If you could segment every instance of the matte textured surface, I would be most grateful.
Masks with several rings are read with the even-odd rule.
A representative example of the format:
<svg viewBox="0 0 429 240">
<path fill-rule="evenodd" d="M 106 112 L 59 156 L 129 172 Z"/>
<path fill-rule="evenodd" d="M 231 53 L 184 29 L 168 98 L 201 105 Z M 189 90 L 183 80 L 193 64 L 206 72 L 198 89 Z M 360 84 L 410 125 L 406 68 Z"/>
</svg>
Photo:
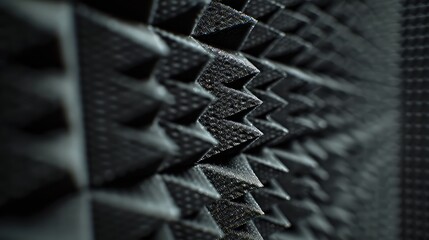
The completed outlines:
<svg viewBox="0 0 429 240">
<path fill-rule="evenodd" d="M 427 100 L 426 69 L 427 4 L 423 1 L 369 0 L 350 1 L 334 0 L 161 0 L 89 1 L 5 0 L 0 5 L 0 239 L 15 240 L 174 240 L 263 240 L 372 240 L 423 239 L 427 238 L 425 170 Z"/>
</svg>

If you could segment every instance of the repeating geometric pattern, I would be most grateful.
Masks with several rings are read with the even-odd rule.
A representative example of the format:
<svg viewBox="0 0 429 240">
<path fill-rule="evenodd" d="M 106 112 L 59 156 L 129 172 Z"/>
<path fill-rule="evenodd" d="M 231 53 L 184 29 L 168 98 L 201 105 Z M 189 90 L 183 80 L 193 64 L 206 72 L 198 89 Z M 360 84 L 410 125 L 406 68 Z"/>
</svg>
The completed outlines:
<svg viewBox="0 0 429 240">
<path fill-rule="evenodd" d="M 257 240 L 266 239 L 386 239 L 424 239 L 427 235 L 425 219 L 425 136 L 426 13 L 427 5 L 421 1 L 400 1 L 274 0 L 194 0 L 103 1 L 99 0 L 57 1 L 32 0 L 20 1 L 6 0 L 0 3 L 0 222 L 0 239 L 160 240 L 229 239 Z"/>
<path fill-rule="evenodd" d="M 401 179 L 402 195 L 401 210 L 402 238 L 407 240 L 418 239 L 424 239 L 428 237 L 426 217 L 428 213 L 426 200 L 427 198 L 427 189 L 426 185 L 427 179 L 428 121 L 427 105 L 428 101 L 428 71 L 427 66 L 428 54 L 427 49 L 428 45 L 427 41 L 428 21 L 429 19 L 427 13 L 428 6 L 424 2 L 418 1 L 403 1 L 402 6 L 402 24 L 401 28 L 402 34 L 401 38 L 402 52 L 401 66 L 402 88 L 402 152 Z"/>
</svg>

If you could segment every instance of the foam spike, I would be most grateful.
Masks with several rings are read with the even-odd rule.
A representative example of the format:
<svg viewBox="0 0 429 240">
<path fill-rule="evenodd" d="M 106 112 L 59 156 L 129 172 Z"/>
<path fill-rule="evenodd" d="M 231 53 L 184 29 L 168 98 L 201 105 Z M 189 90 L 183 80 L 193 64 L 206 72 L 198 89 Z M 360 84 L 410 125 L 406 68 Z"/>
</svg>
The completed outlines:
<svg viewBox="0 0 429 240">
<path fill-rule="evenodd" d="M 252 110 L 262 104 L 262 101 L 257 98 L 251 94 L 236 90 L 225 87 L 220 87 L 222 88 L 218 88 L 214 94 L 217 98 L 208 108 L 206 114 L 214 117 L 220 119 L 228 119 L 241 121 L 240 116 L 244 116 Z"/>
<path fill-rule="evenodd" d="M 309 124 L 313 123 L 311 121 L 304 118 L 298 119 L 300 118 L 293 118 L 281 110 L 276 112 L 275 112 L 271 115 L 270 116 L 273 120 L 283 126 L 286 126 L 288 130 L 288 134 L 283 137 L 284 138 L 277 140 L 279 141 L 275 141 L 280 144 L 283 143 L 287 143 L 288 141 L 297 137 L 305 135 L 307 133 L 311 132 L 311 129 L 309 125 Z"/>
<path fill-rule="evenodd" d="M 172 156 L 168 157 L 162 162 L 160 167 L 160 171 L 168 171 L 174 168 L 183 167 L 188 167 L 193 165 L 203 157 L 217 142 L 209 133 L 202 128 L 197 126 L 193 127 L 187 127 L 166 122 L 162 122 L 161 125 L 166 132 L 170 139 L 175 142 L 178 148 L 177 152 L 181 154 L 173 154 Z"/>
<path fill-rule="evenodd" d="M 325 212 L 326 216 L 330 222 L 332 221 L 335 226 L 335 223 L 339 224 L 343 224 L 347 225 L 352 222 L 353 216 L 350 212 L 343 208 L 341 207 L 331 206 L 324 209 L 324 214 Z"/>
<path fill-rule="evenodd" d="M 11 71 L 2 71 L 3 74 L 0 74 L 0 78 L 8 79 L 7 75 L 12 73 L 16 82 L 3 84 L 0 91 L 1 99 L 1 113 L 3 117 L 0 121 L 1 123 L 12 127 L 21 134 L 45 137 L 51 135 L 60 134 L 69 128 L 64 110 L 59 100 L 55 97 L 49 97 L 41 96 L 41 94 L 29 91 L 18 86 L 28 80 L 23 76 L 19 76 L 19 74 L 14 74 L 14 72 L 20 69 L 11 69 Z"/>
<path fill-rule="evenodd" d="M 213 59 L 214 55 L 205 49 L 193 39 L 188 37 L 180 37 L 165 31 L 159 30 L 155 31 L 168 46 L 170 50 L 169 54 L 161 59 L 156 70 L 156 76 L 161 82 L 172 79 L 187 83 L 194 83 L 206 67 Z"/>
<path fill-rule="evenodd" d="M 303 199 L 299 200 L 297 199 L 295 200 L 292 196 L 291 200 L 290 200 L 279 205 L 279 209 L 290 219 L 291 223 L 291 224 L 296 226 L 301 220 L 305 219 L 310 216 L 319 212 L 320 212 L 320 209 L 315 202 L 309 199 Z"/>
<path fill-rule="evenodd" d="M 322 215 L 313 215 L 309 217 L 308 221 L 310 226 L 313 230 L 326 236 L 328 236 L 332 234 L 334 230 L 334 226 Z"/>
<path fill-rule="evenodd" d="M 205 8 L 210 1 L 206 0 L 189 0 L 180 2 L 173 0 L 158 0 L 156 9 L 154 13 L 152 23 L 153 25 L 168 31 L 180 34 L 186 35 L 190 35 L 194 29 L 196 24 Z"/>
<path fill-rule="evenodd" d="M 211 2 L 204 12 L 197 25 L 192 35 L 197 39 L 208 44 L 218 47 L 227 49 L 236 50 L 242 46 L 248 35 L 256 23 L 256 20 L 223 4 L 216 2 Z M 230 41 L 223 41 L 228 35 Z M 232 39 L 231 36 L 235 36 Z"/>
<path fill-rule="evenodd" d="M 293 60 L 294 56 L 299 53 L 300 53 L 305 49 L 310 47 L 309 44 L 302 39 L 298 37 L 289 35 L 285 35 L 277 41 L 275 43 L 270 49 L 264 56 L 265 57 L 277 61 L 285 63 L 288 63 Z"/>
<path fill-rule="evenodd" d="M 324 191 L 320 185 L 316 180 L 307 177 L 300 179 L 297 183 L 298 185 L 302 187 L 302 189 L 309 189 L 306 191 L 309 191 L 311 195 L 319 201 L 324 202 L 330 201 L 329 200 L 330 198 L 328 194 Z"/>
<path fill-rule="evenodd" d="M 164 223 L 155 231 L 149 236 L 146 238 L 149 240 L 174 240 L 174 236 L 172 232 L 166 223 Z"/>
<path fill-rule="evenodd" d="M 242 240 L 261 240 L 263 239 L 256 227 L 252 221 L 250 221 L 238 227 L 230 230 L 226 230 L 226 234 L 222 240 L 231 240 L 235 239 Z"/>
<path fill-rule="evenodd" d="M 263 118 L 272 113 L 286 107 L 290 105 L 289 104 L 286 100 L 283 99 L 271 92 L 262 91 L 260 90 L 255 89 L 251 91 L 255 96 L 262 100 L 262 104 L 251 113 L 251 116 L 257 118 Z"/>
<path fill-rule="evenodd" d="M 226 230 L 235 228 L 244 224 L 254 217 L 259 216 L 264 214 L 264 213 L 257 203 L 249 193 L 247 193 L 238 198 L 231 200 L 220 200 L 213 204 L 208 207 L 209 210 L 213 217 L 221 228 L 226 231 Z"/>
<path fill-rule="evenodd" d="M 283 81 L 279 81 L 274 87 L 273 85 L 272 91 L 282 98 L 287 98 L 288 94 L 292 92 L 297 91 L 302 88 L 309 84 L 309 83 L 302 79 L 298 77 L 294 76 L 290 74 L 285 73 L 283 74 L 287 74 L 287 78 Z"/>
<path fill-rule="evenodd" d="M 103 71 L 121 73 L 139 81 L 149 77 L 153 69 L 154 65 L 161 56 L 167 53 L 167 48 L 154 33 L 149 30 L 126 24 L 109 17 L 103 15 L 87 8 L 80 6 L 77 12 L 77 23 L 79 27 L 78 35 L 79 39 L 78 42 L 81 47 L 82 61 L 90 66 L 83 67 L 84 75 L 87 67 L 96 68 L 97 66 Z M 109 68 L 100 68 L 100 66 L 109 66 Z M 103 39 L 102 44 L 98 41 Z M 121 45 L 116 44 L 120 41 Z"/>
<path fill-rule="evenodd" d="M 178 124 L 186 125 L 190 125 L 196 122 L 206 109 L 209 104 L 214 100 L 214 97 L 203 89 L 203 88 L 197 85 L 191 85 L 183 84 L 179 82 L 175 81 L 166 81 L 162 83 L 167 89 L 168 87 L 169 94 L 173 96 L 175 100 L 174 102 L 163 106 L 159 113 L 159 118 L 165 121 L 172 122 Z"/>
<path fill-rule="evenodd" d="M 0 214 L 28 214 L 35 211 L 39 211 L 59 198 L 74 191 L 75 187 L 72 179 L 70 175 L 66 170 L 49 163 L 32 158 L 27 157 L 22 154 L 4 154 L 3 152 L 1 165 L 2 173 L 0 178 L 2 183 L 1 188 L 2 196 L 0 199 Z"/>
<path fill-rule="evenodd" d="M 312 158 L 304 154 L 296 153 L 289 151 L 278 149 L 276 148 L 271 151 L 274 155 L 277 158 L 283 163 L 292 171 L 296 171 L 296 172 L 309 169 L 313 169 L 319 166 L 319 164 Z"/>
<path fill-rule="evenodd" d="M 304 26 L 305 24 L 309 22 L 309 19 L 305 16 L 299 13 L 294 12 L 284 9 L 283 9 L 272 16 L 267 22 L 267 24 L 281 31 L 286 33 L 291 32 L 293 32 Z"/>
<path fill-rule="evenodd" d="M 263 22 L 267 22 L 268 21 L 280 11 L 284 8 L 284 6 L 275 1 L 265 0 L 251 0 L 247 6 L 246 7 L 244 13 L 248 15 L 253 17 L 259 21 Z"/>
<path fill-rule="evenodd" d="M 241 51 L 242 51 L 253 56 L 260 56 L 264 55 L 274 46 L 276 41 L 280 40 L 284 34 L 268 26 L 261 23 L 257 23 L 242 46 Z"/>
<path fill-rule="evenodd" d="M 261 155 L 246 155 L 248 161 L 253 170 L 258 177 L 262 182 L 266 182 L 273 178 L 277 178 L 282 176 L 288 172 L 288 168 L 275 157 L 272 152 L 268 149 L 264 149 Z"/>
<path fill-rule="evenodd" d="M 259 231 L 264 238 L 269 238 L 272 233 L 285 231 L 285 230 L 291 226 L 290 222 L 289 221 L 282 213 L 278 207 L 274 206 L 271 210 L 266 212 L 265 215 L 255 219 L 254 222 Z"/>
<path fill-rule="evenodd" d="M 216 200 L 220 199 L 220 195 L 212 185 L 204 174 L 200 167 L 196 166 L 187 170 L 183 172 L 168 174 L 162 176 L 171 195 L 174 199 L 176 204 L 181 210 L 181 215 L 186 217 L 200 210 L 204 205 L 208 205 Z"/>
<path fill-rule="evenodd" d="M 165 155 L 165 150 L 171 153 L 173 144 L 156 125 L 145 131 L 141 130 L 150 126 L 162 102 L 166 100 L 166 93 L 157 83 L 150 79 L 155 60 L 166 53 L 166 48 L 153 33 L 147 30 L 124 24 L 118 21 L 80 6 L 77 11 L 78 41 L 80 48 L 81 59 L 80 63 L 82 76 L 81 80 L 84 106 L 84 114 L 87 121 L 85 127 L 89 130 L 86 134 L 88 146 L 90 177 L 92 185 L 99 185 L 115 181 L 128 182 L 138 176 L 143 176 L 153 173 Z M 154 136 L 159 140 L 151 142 Z M 115 166 L 112 173 L 111 165 Z M 141 82 L 146 79 L 150 81 Z M 112 98 L 112 94 L 117 97 Z"/>
<path fill-rule="evenodd" d="M 11 10 L 1 9 L 2 18 L 1 21 L 4 27 L 2 27 L 2 37 L 0 49 L 2 53 L 2 59 L 6 61 L 9 64 L 18 65 L 35 70 L 52 70 L 57 71 L 63 69 L 63 64 L 59 50 L 59 41 L 53 32 L 47 28 L 39 26 L 36 24 L 31 22 L 20 14 L 11 14 Z M 17 28 L 21 34 L 20 37 L 15 37 Z"/>
<path fill-rule="evenodd" d="M 200 120 L 202 124 L 206 127 L 208 131 L 219 143 L 214 147 L 204 156 L 202 160 L 209 161 L 207 160 L 214 161 L 218 160 L 221 161 L 227 157 L 235 156 L 237 152 L 242 150 L 256 139 L 262 135 L 262 133 L 254 127 L 231 121 L 227 120 L 220 120 L 213 117 L 208 117 L 203 115 Z"/>
<path fill-rule="evenodd" d="M 300 112 L 308 111 L 316 105 L 313 100 L 307 97 L 300 95 L 294 94 L 290 94 L 287 99 L 287 100 L 289 104 L 285 107 L 285 112 L 286 110 L 287 114 L 293 115 Z"/>
<path fill-rule="evenodd" d="M 276 180 L 272 179 L 268 183 L 264 184 L 264 188 L 258 189 L 252 192 L 252 195 L 258 203 L 263 210 L 266 211 L 274 204 L 279 204 L 289 200 L 290 196 L 287 194 Z"/>
<path fill-rule="evenodd" d="M 246 151 L 251 151 L 253 150 L 264 146 L 287 135 L 288 132 L 289 131 L 280 125 L 272 121 L 267 121 L 259 119 L 252 119 L 251 121 L 255 127 L 256 127 L 264 134 L 246 148 Z"/>
<path fill-rule="evenodd" d="M 215 240 L 223 237 L 224 235 L 223 231 L 220 229 L 207 209 L 208 208 L 203 208 L 196 216 L 178 221 L 173 222 L 169 224 L 171 230 L 176 240 L 190 240 L 195 238 L 205 240 Z"/>
<path fill-rule="evenodd" d="M 131 183 L 154 173 L 158 168 L 167 154 L 172 154 L 176 148 L 173 142 L 167 138 L 159 127 L 154 126 L 147 132 L 141 133 L 123 129 L 122 131 L 111 131 L 98 138 L 99 143 L 89 146 L 90 162 L 89 168 L 91 180 L 93 185 L 118 184 L 124 184 Z M 92 131 L 88 133 L 90 139 L 99 137 L 99 133 Z M 110 168 L 115 165 L 114 171 Z M 155 138 L 157 141 L 150 141 Z"/>
<path fill-rule="evenodd" d="M 253 57 L 249 56 L 246 56 L 249 61 L 256 67 L 260 70 L 260 73 L 252 79 L 253 80 L 246 85 L 249 89 L 269 90 L 275 85 L 281 82 L 288 82 L 292 80 L 285 72 L 280 70 L 273 64 L 266 60 Z M 286 81 L 280 81 L 284 79 Z"/>
<path fill-rule="evenodd" d="M 215 56 L 214 60 L 210 63 L 201 76 L 198 81 L 202 86 L 210 92 L 215 91 L 217 87 L 221 84 L 225 85 L 228 87 L 233 88 L 239 90 L 247 83 L 255 77 L 259 72 L 257 68 L 242 55 L 237 53 L 231 53 L 214 48 L 207 45 L 202 45 Z"/>
<path fill-rule="evenodd" d="M 125 190 L 99 190 L 93 193 L 92 208 L 95 235 L 96 239 L 116 239 L 120 238 L 132 240 L 140 239 L 152 233 L 162 221 L 172 220 L 178 217 L 179 211 L 175 205 L 165 186 L 159 177 L 156 176 L 146 181 L 133 188 Z M 124 221 L 128 224 L 122 224 Z"/>
<path fill-rule="evenodd" d="M 203 171 L 212 184 L 220 194 L 223 199 L 233 199 L 242 195 L 247 192 L 252 190 L 263 186 L 255 174 L 252 170 L 248 162 L 244 158 L 243 156 L 238 156 L 227 162 L 221 165 L 209 164 L 201 164 L 200 166 Z"/>
<path fill-rule="evenodd" d="M 262 134 L 261 132 L 246 122 L 245 115 L 255 107 L 260 104 L 260 101 L 242 88 L 249 81 L 259 72 L 250 62 L 241 55 L 237 54 L 232 54 L 207 46 L 203 46 L 208 50 L 215 55 L 214 61 L 210 63 L 201 76 L 198 81 L 204 88 L 218 98 L 213 105 L 209 106 L 209 110 L 200 118 L 200 121 L 214 137 L 218 140 L 219 144 L 209 151 L 204 158 L 206 159 L 213 158 L 223 158 L 230 155 L 234 156 L 238 152 L 243 149 Z M 224 103 L 230 101 L 236 101 L 236 99 L 230 99 L 228 95 L 233 94 L 241 99 L 245 100 L 243 105 L 240 101 L 235 104 L 231 104 L 225 105 Z M 230 119 L 225 120 L 221 118 Z"/>
</svg>

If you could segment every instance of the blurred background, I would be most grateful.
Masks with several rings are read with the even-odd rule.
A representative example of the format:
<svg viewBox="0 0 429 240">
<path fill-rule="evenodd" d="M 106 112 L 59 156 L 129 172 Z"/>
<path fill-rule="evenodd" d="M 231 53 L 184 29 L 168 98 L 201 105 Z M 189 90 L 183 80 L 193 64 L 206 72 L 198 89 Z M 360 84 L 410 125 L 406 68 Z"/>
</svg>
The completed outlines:
<svg viewBox="0 0 429 240">
<path fill-rule="evenodd" d="M 429 240 L 428 90 L 429 31 L 429 3 L 422 0 L 113 0 L 0 0 L 0 240 L 230 240 L 380 240 Z"/>
</svg>

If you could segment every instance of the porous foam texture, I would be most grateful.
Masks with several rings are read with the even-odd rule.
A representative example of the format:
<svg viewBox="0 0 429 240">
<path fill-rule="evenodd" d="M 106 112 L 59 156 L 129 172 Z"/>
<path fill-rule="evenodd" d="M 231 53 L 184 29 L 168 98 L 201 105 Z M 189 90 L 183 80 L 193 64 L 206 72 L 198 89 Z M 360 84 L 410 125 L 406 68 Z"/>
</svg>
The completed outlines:
<svg viewBox="0 0 429 240">
<path fill-rule="evenodd" d="M 5 0 L 0 2 L 0 239 L 11 240 L 263 240 L 320 240 L 397 240 L 426 239 L 429 235 L 426 213 L 427 100 L 427 50 L 428 4 L 421 0 L 359 0 L 353 1 L 331 0 L 87 0 L 68 1 L 27 0 L 23 1 Z"/>
</svg>

